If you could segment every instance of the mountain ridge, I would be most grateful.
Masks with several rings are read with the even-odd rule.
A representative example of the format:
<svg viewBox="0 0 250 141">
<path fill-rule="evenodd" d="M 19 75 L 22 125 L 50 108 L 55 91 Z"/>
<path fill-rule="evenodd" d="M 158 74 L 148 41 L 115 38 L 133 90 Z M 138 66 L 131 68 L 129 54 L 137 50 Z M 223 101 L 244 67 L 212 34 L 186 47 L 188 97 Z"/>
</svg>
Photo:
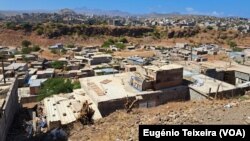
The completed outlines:
<svg viewBox="0 0 250 141">
<path fill-rule="evenodd" d="M 139 14 L 126 12 L 118 10 L 111 10 L 97 9 L 93 9 L 85 7 L 80 7 L 82 8 L 76 8 L 72 9 L 68 8 L 64 8 L 55 10 L 33 10 L 0 10 L 0 15 L 7 16 L 12 16 L 19 15 L 23 13 L 59 13 L 64 10 L 69 11 L 71 11 L 71 13 L 81 14 L 88 15 L 92 15 L 105 16 L 103 15 L 110 16 L 115 16 L 126 17 L 130 16 L 143 17 L 147 17 L 151 18 L 154 17 L 156 18 L 174 16 L 210 16 L 208 15 L 204 15 L 188 14 L 177 12 L 163 13 L 155 12 Z M 214 17 L 213 15 L 212 17 Z"/>
</svg>

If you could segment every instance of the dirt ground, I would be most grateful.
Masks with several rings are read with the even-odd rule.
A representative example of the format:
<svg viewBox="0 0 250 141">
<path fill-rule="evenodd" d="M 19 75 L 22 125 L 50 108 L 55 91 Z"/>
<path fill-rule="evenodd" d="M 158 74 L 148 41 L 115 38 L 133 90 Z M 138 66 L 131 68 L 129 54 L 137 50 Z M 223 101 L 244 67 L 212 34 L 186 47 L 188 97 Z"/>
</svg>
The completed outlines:
<svg viewBox="0 0 250 141">
<path fill-rule="evenodd" d="M 46 37 L 36 35 L 35 33 L 25 33 L 21 31 L 6 30 L 0 29 L 0 45 L 12 46 L 16 46 L 17 47 L 21 46 L 21 42 L 24 40 L 28 40 L 32 42 L 33 44 L 38 45 L 42 47 L 49 48 L 47 47 L 55 44 L 58 43 L 68 44 L 72 44 L 72 43 L 86 46 L 93 45 L 93 46 L 97 45 L 101 45 L 105 39 L 105 38 L 94 37 L 88 38 L 87 39 L 75 36 L 64 36 L 57 38 L 50 39 Z"/>
<path fill-rule="evenodd" d="M 50 39 L 46 37 L 36 35 L 35 33 L 25 33 L 22 31 L 17 31 L 4 29 L 0 29 L 0 45 L 13 46 L 20 46 L 22 41 L 24 40 L 28 40 L 32 42 L 34 44 L 40 45 L 42 47 L 46 47 L 46 48 L 51 45 L 53 45 L 57 43 L 72 44 L 73 43 L 85 46 L 92 46 L 102 45 L 103 42 L 109 38 L 116 38 L 114 37 L 102 36 L 102 35 L 94 37 L 90 37 L 86 38 L 77 36 L 63 36 L 56 38 Z M 200 32 L 200 33 L 192 37 L 184 38 L 174 38 L 170 39 L 166 38 L 160 39 L 155 39 L 151 37 L 137 38 L 130 37 L 126 37 L 129 41 L 134 43 L 137 44 L 146 45 L 165 46 L 169 46 L 174 45 L 179 42 L 186 43 L 196 44 L 203 43 L 215 43 L 219 45 L 224 47 L 228 47 L 226 40 L 219 39 L 218 37 L 220 33 L 216 31 L 209 31 L 206 33 Z M 246 36 L 247 37 L 242 37 L 240 36 L 232 40 L 234 40 L 240 46 L 249 46 L 250 42 L 250 37 Z M 235 33 L 230 34 L 229 32 L 227 35 L 230 36 L 234 35 Z"/>
<path fill-rule="evenodd" d="M 213 100 L 211 101 L 207 100 L 197 101 L 177 102 L 173 102 L 169 103 L 159 106 L 151 108 L 145 109 L 133 109 L 131 113 L 128 113 L 124 110 L 120 110 L 113 113 L 108 116 L 96 121 L 91 125 L 83 125 L 79 122 L 74 123 L 64 128 L 68 135 L 68 141 L 134 141 L 138 141 L 138 135 L 139 125 L 169 125 L 183 125 L 187 124 L 196 125 L 204 124 L 208 125 L 213 124 L 235 124 L 250 125 L 250 95 L 248 94 L 234 99 L 224 100 Z M 23 119 L 27 119 L 28 114 L 23 111 L 14 122 L 13 126 L 12 126 L 8 136 L 8 140 L 15 141 L 35 141 L 39 140 L 44 141 L 48 141 L 43 139 L 47 134 L 36 136 L 31 139 L 27 139 L 26 134 L 22 125 Z"/>
<path fill-rule="evenodd" d="M 83 126 L 76 123 L 69 137 L 70 141 L 88 140 L 92 141 L 96 141 L 100 140 L 104 141 L 117 140 L 129 140 L 131 141 L 138 140 L 138 125 L 143 124 L 175 124 L 179 125 L 186 124 L 250 124 L 250 96 L 246 95 L 237 99 L 230 100 L 208 101 L 201 101 L 177 102 L 170 103 L 160 106 L 148 109 L 136 109 L 131 113 L 127 113 L 124 111 L 118 111 L 100 120 L 96 121 L 94 125 L 87 126 Z"/>
<path fill-rule="evenodd" d="M 155 55 L 154 51 L 150 51 L 140 50 L 136 50 L 132 51 L 128 51 L 114 52 L 114 56 L 124 57 L 135 56 L 147 57 L 151 57 Z"/>
<path fill-rule="evenodd" d="M 221 61 L 229 61 L 230 60 L 228 56 L 225 54 L 219 54 L 215 55 L 206 55 L 204 56 L 208 58 L 208 61 L 220 60 Z"/>
</svg>

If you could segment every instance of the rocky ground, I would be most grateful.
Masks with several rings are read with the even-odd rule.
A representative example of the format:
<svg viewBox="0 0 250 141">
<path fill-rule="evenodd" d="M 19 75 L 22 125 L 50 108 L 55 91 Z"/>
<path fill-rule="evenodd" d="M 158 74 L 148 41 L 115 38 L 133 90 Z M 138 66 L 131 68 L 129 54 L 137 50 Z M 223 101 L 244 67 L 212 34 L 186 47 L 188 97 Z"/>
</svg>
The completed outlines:
<svg viewBox="0 0 250 141">
<path fill-rule="evenodd" d="M 63 127 L 63 129 L 68 135 L 68 141 L 134 141 L 138 140 L 138 133 L 139 125 L 151 124 L 154 125 L 169 125 L 204 124 L 250 124 L 250 96 L 248 93 L 247 95 L 233 99 L 228 100 L 198 101 L 176 102 L 169 103 L 160 106 L 147 109 L 133 109 L 132 113 L 127 113 L 123 110 L 117 111 L 106 117 L 96 121 L 91 125 L 83 125 L 79 122 L 73 123 L 73 125 L 68 125 L 67 127 Z M 47 141 L 46 137 L 50 135 L 44 134 L 35 136 L 31 139 L 27 139 L 27 135 L 22 125 L 22 121 L 27 118 L 28 114 L 21 113 L 15 121 L 8 136 L 7 140 L 16 141 L 35 141 L 39 140 L 43 141 Z M 26 115 L 26 118 L 22 117 Z"/>
<path fill-rule="evenodd" d="M 138 140 L 138 128 L 140 124 L 182 124 L 246 124 L 250 124 L 250 98 L 249 94 L 244 96 L 236 99 L 231 100 L 207 101 L 200 101 L 178 102 L 170 103 L 160 106 L 148 109 L 134 109 L 131 113 L 127 113 L 124 111 L 118 111 L 104 118 L 97 121 L 92 125 L 87 126 L 83 126 L 79 123 L 75 123 L 73 128 L 70 130 L 69 141 L 89 140 L 93 141 L 98 140 L 106 141 L 115 140 Z"/>
</svg>

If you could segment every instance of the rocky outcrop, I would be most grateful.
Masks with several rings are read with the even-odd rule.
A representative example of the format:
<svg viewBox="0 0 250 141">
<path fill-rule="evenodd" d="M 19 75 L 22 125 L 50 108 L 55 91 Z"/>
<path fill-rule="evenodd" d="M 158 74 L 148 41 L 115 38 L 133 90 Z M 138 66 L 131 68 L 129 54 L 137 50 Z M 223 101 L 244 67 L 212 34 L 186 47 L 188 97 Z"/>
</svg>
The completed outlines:
<svg viewBox="0 0 250 141">
<path fill-rule="evenodd" d="M 140 37 L 149 32 L 153 32 L 153 29 L 149 28 L 139 27 L 140 28 L 132 27 L 110 27 L 102 26 L 104 27 L 98 26 L 84 26 L 80 27 L 80 26 L 67 27 L 63 26 L 65 27 L 57 28 L 54 30 L 50 30 L 49 32 L 45 32 L 45 35 L 50 38 L 57 37 L 65 35 L 77 34 L 79 35 L 94 36 L 103 35 L 119 37 L 120 36 Z"/>
<path fill-rule="evenodd" d="M 177 31 L 173 30 L 168 32 L 167 37 L 170 38 L 181 38 L 188 37 L 192 37 L 199 33 L 199 29 L 190 29 L 186 30 L 179 30 Z"/>
</svg>

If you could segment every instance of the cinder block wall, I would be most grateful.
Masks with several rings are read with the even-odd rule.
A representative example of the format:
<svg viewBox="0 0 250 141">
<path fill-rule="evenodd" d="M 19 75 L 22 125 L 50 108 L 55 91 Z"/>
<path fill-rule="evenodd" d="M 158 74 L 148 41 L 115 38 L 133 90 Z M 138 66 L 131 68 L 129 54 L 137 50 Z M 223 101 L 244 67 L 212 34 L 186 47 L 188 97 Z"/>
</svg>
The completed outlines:
<svg viewBox="0 0 250 141">
<path fill-rule="evenodd" d="M 18 100 L 18 90 L 17 92 L 18 87 L 18 83 L 17 78 L 14 83 L 11 86 L 6 98 L 6 102 L 3 108 L 3 114 L 1 118 L 0 119 L 0 141 L 5 141 L 6 139 L 7 134 L 13 121 L 14 117 L 15 114 L 18 109 L 19 105 Z"/>
<path fill-rule="evenodd" d="M 123 98 L 121 99 L 112 100 L 108 101 L 105 101 L 97 103 L 98 108 L 102 116 L 106 116 L 113 112 L 115 112 L 117 110 L 125 109 L 125 103 L 127 102 L 127 98 Z M 129 97 L 128 100 L 131 102 L 135 100 L 137 98 L 133 97 Z"/>
<path fill-rule="evenodd" d="M 174 101 L 178 101 L 189 100 L 189 90 L 187 86 L 177 86 L 179 87 L 175 87 L 163 90 L 157 91 L 151 92 L 153 93 L 138 94 L 138 95 L 143 97 L 143 99 L 138 101 L 135 105 L 135 107 L 139 107 L 139 103 L 155 101 L 155 105 L 153 106 L 156 106 L 167 103 L 168 102 Z M 125 108 L 124 105 L 127 101 L 127 98 L 121 98 L 123 99 L 119 99 L 101 102 L 97 103 L 98 107 L 99 110 L 102 116 L 106 116 L 113 112 L 114 112 L 117 110 L 123 109 Z M 136 97 L 130 97 L 128 98 L 130 102 L 130 103 L 136 99 Z"/>
<path fill-rule="evenodd" d="M 156 78 L 154 86 L 156 90 L 162 89 L 165 88 L 173 87 L 178 86 L 182 84 L 183 76 L 183 68 L 178 68 L 180 69 L 175 69 L 160 71 L 156 73 Z"/>
</svg>

